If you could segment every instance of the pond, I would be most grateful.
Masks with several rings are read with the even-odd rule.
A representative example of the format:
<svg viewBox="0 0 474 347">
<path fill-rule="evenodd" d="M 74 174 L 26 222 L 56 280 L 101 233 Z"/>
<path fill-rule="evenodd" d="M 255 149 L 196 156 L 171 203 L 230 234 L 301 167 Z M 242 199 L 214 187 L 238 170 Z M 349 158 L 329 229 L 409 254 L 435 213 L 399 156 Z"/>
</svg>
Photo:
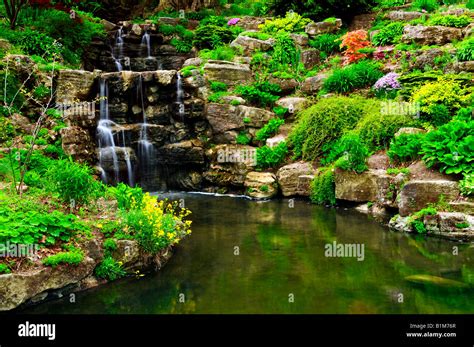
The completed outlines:
<svg viewBox="0 0 474 347">
<path fill-rule="evenodd" d="M 418 284 L 407 281 L 408 276 L 429 275 L 463 283 L 474 283 L 474 248 L 469 244 L 457 243 L 441 239 L 395 233 L 368 217 L 353 210 L 344 208 L 332 209 L 312 205 L 305 201 L 278 200 L 258 202 L 242 198 L 191 194 L 172 193 L 163 195 L 173 200 L 184 199 L 187 208 L 192 210 L 193 234 L 179 244 L 173 257 L 161 271 L 144 277 L 123 279 L 76 295 L 76 303 L 70 303 L 67 297 L 25 309 L 24 313 L 135 314 L 181 313 L 421 313 L 474 313 L 474 287 L 431 284 Z M 364 247 L 363 257 L 327 257 L 327 246 L 337 244 L 356 244 Z"/>
</svg>

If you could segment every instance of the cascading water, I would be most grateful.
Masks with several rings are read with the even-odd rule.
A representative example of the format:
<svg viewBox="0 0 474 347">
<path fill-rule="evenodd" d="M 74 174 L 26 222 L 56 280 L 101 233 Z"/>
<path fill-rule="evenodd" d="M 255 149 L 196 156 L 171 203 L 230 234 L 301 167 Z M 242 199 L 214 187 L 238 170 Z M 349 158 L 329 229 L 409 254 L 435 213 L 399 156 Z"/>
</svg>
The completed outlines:
<svg viewBox="0 0 474 347">
<path fill-rule="evenodd" d="M 146 30 L 142 38 L 142 45 L 147 47 L 147 59 L 151 59 L 153 58 L 151 55 L 151 40 L 150 35 Z"/>
<path fill-rule="evenodd" d="M 138 145 L 138 153 L 142 169 L 145 175 L 151 172 L 152 167 L 151 162 L 153 158 L 154 152 L 154 148 L 153 144 L 149 141 L 148 136 L 148 124 L 146 111 L 145 109 L 144 96 L 143 79 L 141 75 L 139 77 L 139 83 L 137 87 L 138 99 L 141 104 L 142 114 L 142 122 L 140 125 L 140 131 Z"/>
<path fill-rule="evenodd" d="M 176 90 L 177 95 L 178 115 L 179 115 L 181 120 L 183 120 L 184 116 L 184 109 L 185 109 L 183 101 L 184 99 L 184 93 L 183 88 L 182 77 L 180 73 L 178 71 L 177 76 L 177 92 Z"/>
<path fill-rule="evenodd" d="M 113 45 L 112 50 L 112 58 L 114 59 L 116 67 L 119 72 L 123 70 L 123 67 L 121 61 L 123 58 L 123 50 L 124 40 L 123 35 L 124 35 L 123 31 L 123 27 L 120 27 L 116 34 L 114 47 Z"/>
</svg>

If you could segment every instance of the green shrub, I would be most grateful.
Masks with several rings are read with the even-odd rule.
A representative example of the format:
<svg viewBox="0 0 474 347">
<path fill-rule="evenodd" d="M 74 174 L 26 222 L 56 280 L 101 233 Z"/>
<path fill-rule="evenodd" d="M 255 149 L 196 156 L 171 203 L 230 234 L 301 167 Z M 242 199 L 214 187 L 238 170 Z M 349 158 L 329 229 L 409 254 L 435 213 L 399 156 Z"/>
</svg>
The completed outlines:
<svg viewBox="0 0 474 347">
<path fill-rule="evenodd" d="M 69 203 L 72 201 L 79 204 L 88 202 L 96 191 L 98 186 L 98 182 L 94 180 L 91 169 L 87 166 L 76 163 L 71 160 L 61 159 L 63 160 L 53 161 L 54 165 L 48 169 L 46 176 L 50 184 L 49 186 L 52 191 L 58 194 L 60 199 L 64 202 Z"/>
<path fill-rule="evenodd" d="M 474 172 L 469 172 L 471 173 L 465 173 L 463 178 L 459 183 L 459 187 L 462 195 L 467 196 L 473 196 L 474 194 Z"/>
<path fill-rule="evenodd" d="M 294 74 L 298 74 L 303 68 L 300 63 L 301 53 L 300 49 L 296 45 L 294 41 L 290 35 L 286 32 L 279 32 L 276 37 L 276 41 L 273 47 L 273 52 L 270 67 L 273 71 L 284 72 L 288 72 L 293 75 Z"/>
<path fill-rule="evenodd" d="M 210 87 L 213 92 L 226 92 L 228 89 L 228 85 L 225 83 L 218 81 L 210 81 Z"/>
<path fill-rule="evenodd" d="M 219 46 L 212 50 L 205 49 L 201 51 L 200 50 L 199 56 L 204 59 L 213 60 L 233 61 L 234 58 L 236 53 L 235 52 L 234 48 L 230 47 L 231 46 L 221 45 L 223 46 Z"/>
<path fill-rule="evenodd" d="M 335 186 L 335 180 L 334 173 L 332 168 L 321 168 L 319 174 L 315 177 L 311 183 L 311 193 L 310 198 L 312 202 L 318 204 L 323 205 L 321 204 L 336 205 Z"/>
<path fill-rule="evenodd" d="M 286 108 L 281 106 L 277 106 L 273 108 L 273 111 L 277 117 L 282 118 L 287 114 L 289 110 Z"/>
<path fill-rule="evenodd" d="M 242 145 L 248 145 L 251 141 L 251 139 L 249 135 L 245 132 L 241 132 L 237 135 L 236 139 L 236 143 Z"/>
<path fill-rule="evenodd" d="M 298 115 L 298 119 L 289 136 L 289 139 L 294 151 L 295 158 L 301 157 L 305 160 L 314 160 L 321 154 L 323 145 L 337 139 L 346 131 L 352 129 L 360 118 L 367 112 L 373 109 L 373 103 L 360 97 L 344 97 L 340 96 L 320 100 L 317 104 L 303 111 Z"/>
<path fill-rule="evenodd" d="M 246 31 L 242 33 L 241 32 L 240 36 L 244 36 L 254 38 L 256 39 L 265 41 L 271 38 L 272 36 L 266 33 L 261 32 L 257 31 Z"/>
<path fill-rule="evenodd" d="M 377 150 L 387 148 L 396 132 L 401 128 L 406 127 L 413 127 L 417 123 L 413 117 L 407 115 L 393 114 L 383 114 L 379 112 L 372 112 L 374 113 L 369 113 L 360 119 L 356 126 L 356 131 L 359 135 L 362 141 L 368 146 L 370 150 Z"/>
<path fill-rule="evenodd" d="M 430 17 L 429 22 L 430 25 L 436 25 L 461 28 L 466 26 L 470 24 L 471 20 L 470 16 L 464 15 L 459 16 L 453 15 L 440 14 L 438 15 L 434 15 Z"/>
<path fill-rule="evenodd" d="M 454 120 L 460 121 L 467 122 L 471 120 L 474 120 L 474 108 L 470 107 L 465 107 L 467 108 L 462 108 L 459 110 L 458 111 L 456 115 L 453 119 Z"/>
<path fill-rule="evenodd" d="M 191 65 L 184 67 L 181 71 L 181 73 L 182 77 L 186 78 L 192 76 L 194 71 L 199 71 L 199 68 L 193 65 Z"/>
<path fill-rule="evenodd" d="M 262 82 L 256 82 L 252 85 L 243 86 L 239 86 L 235 88 L 235 92 L 248 101 L 253 104 L 264 107 L 268 106 L 272 106 L 279 98 L 277 94 L 281 92 L 281 88 L 276 84 L 272 84 L 266 81 Z"/>
<path fill-rule="evenodd" d="M 456 54 L 459 61 L 470 61 L 474 60 L 474 39 L 472 38 L 462 42 L 458 48 Z"/>
<path fill-rule="evenodd" d="M 272 118 L 264 127 L 257 131 L 256 136 L 256 140 L 261 141 L 265 141 L 269 138 L 277 133 L 281 125 L 285 123 L 284 119 L 278 118 Z"/>
<path fill-rule="evenodd" d="M 24 31 L 19 33 L 15 40 L 14 39 L 12 43 L 20 46 L 25 53 L 29 55 L 36 55 L 44 57 L 46 60 L 51 61 L 56 55 L 56 59 L 60 59 L 62 57 L 63 51 L 58 43 L 51 37 L 45 34 L 38 31 L 29 29 L 25 29 Z"/>
<path fill-rule="evenodd" d="M 284 18 L 275 18 L 270 20 L 266 20 L 264 24 L 260 25 L 259 28 L 263 33 L 276 33 L 280 32 L 297 33 L 305 32 L 306 25 L 310 23 L 310 19 L 304 18 L 296 12 L 288 12 Z"/>
<path fill-rule="evenodd" d="M 118 204 L 118 208 L 122 210 L 129 210 L 133 207 L 137 207 L 141 206 L 144 194 L 142 188 L 138 187 L 133 188 L 123 183 L 119 183 L 117 186 L 108 188 L 112 196 L 116 199 Z"/>
<path fill-rule="evenodd" d="M 465 122 L 454 120 L 427 134 L 423 143 L 422 148 L 423 159 L 429 167 L 438 166 L 441 172 L 448 174 L 454 174 L 469 173 L 473 171 L 474 153 L 474 121 Z"/>
<path fill-rule="evenodd" d="M 329 165 L 335 162 L 335 167 L 340 168 L 347 171 L 350 170 L 361 173 L 367 170 L 366 160 L 368 156 L 368 149 L 361 140 L 358 135 L 349 133 L 331 144 L 328 156 L 322 161 L 322 165 Z"/>
<path fill-rule="evenodd" d="M 204 25 L 198 27 L 195 33 L 195 38 L 193 44 L 200 49 L 207 48 L 215 48 L 224 44 L 229 43 L 237 36 L 230 28 L 213 25 Z"/>
<path fill-rule="evenodd" d="M 474 0 L 468 0 L 466 4 L 466 8 L 471 9 L 469 10 L 474 10 Z"/>
<path fill-rule="evenodd" d="M 84 255 L 79 251 L 70 251 L 68 252 L 61 252 L 54 255 L 49 256 L 43 260 L 43 265 L 48 266 L 55 267 L 61 264 L 65 264 L 76 265 L 80 264 L 84 258 Z"/>
<path fill-rule="evenodd" d="M 109 239 L 104 240 L 103 246 L 105 251 L 110 253 L 111 252 L 117 250 L 117 246 L 118 247 L 115 239 L 111 238 L 107 238 Z"/>
<path fill-rule="evenodd" d="M 378 46 L 382 46 L 397 43 L 400 39 L 403 33 L 404 25 L 399 22 L 393 22 L 381 28 L 379 32 L 374 35 L 372 39 L 373 44 Z"/>
<path fill-rule="evenodd" d="M 331 75 L 324 81 L 324 88 L 329 92 L 347 93 L 357 89 L 371 86 L 384 75 L 379 69 L 379 64 L 366 60 L 364 60 L 357 63 L 344 67 L 335 69 Z"/>
<path fill-rule="evenodd" d="M 264 146 L 257 149 L 257 166 L 260 168 L 267 168 L 274 167 L 278 165 L 284 161 L 288 153 L 288 148 L 286 142 L 282 142 L 277 145 L 273 147 Z"/>
<path fill-rule="evenodd" d="M 389 151 L 388 149 L 387 154 L 392 162 L 406 162 L 413 161 L 422 156 L 420 154 L 423 141 L 425 134 L 423 133 L 417 133 L 413 134 L 402 134 L 391 141 Z"/>
<path fill-rule="evenodd" d="M 414 0 L 412 4 L 412 8 L 419 11 L 424 10 L 428 12 L 433 12 L 439 8 L 439 4 L 437 0 Z"/>
<path fill-rule="evenodd" d="M 5 264 L 0 264 L 0 274 L 7 274 L 11 273 L 11 271 L 9 267 Z"/>
<path fill-rule="evenodd" d="M 401 173 L 401 174 L 405 175 L 409 175 L 410 173 L 410 169 L 408 168 L 388 168 L 386 171 L 388 175 L 393 175 L 395 176 Z"/>
<path fill-rule="evenodd" d="M 420 119 L 425 120 L 435 126 L 440 126 L 449 122 L 451 118 L 450 111 L 446 105 L 442 104 L 433 104 L 428 106 L 428 112 L 424 113 L 423 112 Z"/>
<path fill-rule="evenodd" d="M 108 280 L 113 281 L 126 276 L 126 271 L 122 268 L 122 264 L 114 259 L 110 256 L 106 256 L 103 260 L 95 269 L 94 272 L 95 276 L 99 278 Z"/>
<path fill-rule="evenodd" d="M 229 95 L 229 93 L 227 92 L 216 92 L 208 96 L 208 102 L 215 103 L 221 103 L 223 102 L 222 98 Z"/>
<path fill-rule="evenodd" d="M 176 39 L 178 38 L 173 38 L 170 42 L 171 45 L 175 47 L 177 52 L 180 53 L 188 53 L 192 50 L 193 46 L 192 43 L 184 40 Z"/>
<path fill-rule="evenodd" d="M 428 215 L 435 215 L 437 214 L 437 210 L 435 208 L 431 207 L 427 207 L 415 213 L 411 216 L 410 216 L 408 220 L 408 224 L 412 226 L 418 234 L 423 234 L 427 232 L 426 227 L 424 224 L 424 217 Z"/>
<path fill-rule="evenodd" d="M 340 35 L 336 34 L 327 33 L 323 34 L 317 36 L 313 39 L 308 42 L 310 46 L 319 50 L 327 55 L 329 55 L 340 52 L 341 50 L 340 46 L 342 42 Z"/>
</svg>

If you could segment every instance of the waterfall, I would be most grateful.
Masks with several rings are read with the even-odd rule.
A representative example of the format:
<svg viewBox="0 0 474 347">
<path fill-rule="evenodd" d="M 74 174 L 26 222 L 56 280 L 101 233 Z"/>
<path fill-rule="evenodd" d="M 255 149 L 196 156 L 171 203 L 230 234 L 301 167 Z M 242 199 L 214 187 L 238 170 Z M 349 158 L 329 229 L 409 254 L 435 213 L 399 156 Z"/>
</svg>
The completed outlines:
<svg viewBox="0 0 474 347">
<path fill-rule="evenodd" d="M 184 97 L 184 93 L 182 85 L 182 77 L 180 73 L 178 71 L 177 76 L 177 99 L 178 109 L 178 113 L 181 119 L 181 121 L 184 117 L 184 102 L 183 104 Z"/>
<path fill-rule="evenodd" d="M 151 55 L 151 43 L 150 34 L 147 32 L 149 31 L 145 31 L 144 35 L 143 35 L 141 44 L 144 46 L 146 45 L 147 51 L 147 59 L 151 59 L 153 58 Z"/>
<path fill-rule="evenodd" d="M 145 172 L 149 172 L 151 167 L 150 162 L 153 160 L 154 148 L 153 144 L 148 140 L 148 126 L 146 110 L 145 109 L 144 96 L 143 79 L 141 75 L 139 77 L 139 84 L 137 89 L 139 102 L 141 103 L 142 115 L 142 122 L 140 126 L 140 129 L 138 145 L 138 153 L 140 160 L 141 165 Z"/>
<path fill-rule="evenodd" d="M 123 65 L 122 67 L 121 59 L 123 59 L 123 51 L 124 41 L 123 37 L 124 35 L 123 31 L 123 27 L 120 27 L 117 31 L 115 39 L 115 43 L 111 50 L 112 52 L 112 57 L 114 60 L 116 67 L 119 72 L 123 70 Z M 115 55 L 115 52 L 118 48 L 118 56 Z"/>
</svg>

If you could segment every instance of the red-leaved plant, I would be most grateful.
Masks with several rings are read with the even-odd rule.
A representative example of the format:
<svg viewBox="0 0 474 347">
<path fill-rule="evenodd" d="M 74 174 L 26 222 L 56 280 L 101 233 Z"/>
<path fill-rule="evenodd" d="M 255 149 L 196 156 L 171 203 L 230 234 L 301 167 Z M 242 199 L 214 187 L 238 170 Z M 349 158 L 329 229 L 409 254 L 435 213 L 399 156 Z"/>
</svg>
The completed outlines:
<svg viewBox="0 0 474 347">
<path fill-rule="evenodd" d="M 342 38 L 342 42 L 340 46 L 341 48 L 345 48 L 344 54 L 347 59 L 346 62 L 347 64 L 352 63 L 368 56 L 364 53 L 362 53 L 358 50 L 360 50 L 369 46 L 370 46 L 370 42 L 368 39 L 368 33 L 364 30 L 355 30 L 357 31 L 352 31 L 345 34 Z"/>
</svg>

